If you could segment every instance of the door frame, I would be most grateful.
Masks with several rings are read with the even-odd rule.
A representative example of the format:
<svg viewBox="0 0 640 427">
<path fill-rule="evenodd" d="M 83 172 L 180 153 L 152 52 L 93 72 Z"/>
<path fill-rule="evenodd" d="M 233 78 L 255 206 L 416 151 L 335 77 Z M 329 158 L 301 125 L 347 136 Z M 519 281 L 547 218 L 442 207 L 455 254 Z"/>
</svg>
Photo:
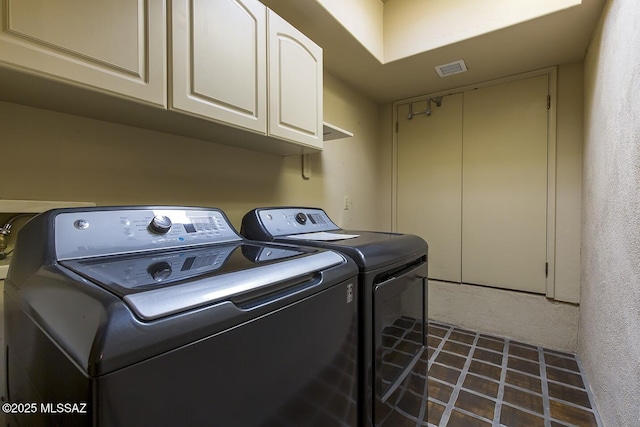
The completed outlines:
<svg viewBox="0 0 640 427">
<path fill-rule="evenodd" d="M 547 206 L 546 229 L 546 261 L 548 266 L 545 289 L 546 298 L 555 298 L 555 256 L 556 218 L 556 139 L 557 67 L 554 66 L 470 85 L 399 100 L 392 103 L 393 123 L 392 153 L 391 214 L 391 225 L 392 231 L 397 232 L 398 165 L 398 107 L 413 102 L 419 102 L 427 99 L 469 91 L 479 88 L 497 85 L 512 81 L 545 75 L 548 75 L 548 92 L 550 99 L 548 106 L 547 153 Z"/>
</svg>

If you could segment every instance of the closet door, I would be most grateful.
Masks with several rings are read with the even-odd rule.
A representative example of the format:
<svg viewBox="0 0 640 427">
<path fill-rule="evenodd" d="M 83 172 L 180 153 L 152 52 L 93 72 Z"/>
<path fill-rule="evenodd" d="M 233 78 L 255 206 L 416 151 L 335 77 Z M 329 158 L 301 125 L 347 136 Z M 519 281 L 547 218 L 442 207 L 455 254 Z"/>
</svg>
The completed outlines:
<svg viewBox="0 0 640 427">
<path fill-rule="evenodd" d="M 462 282 L 545 294 L 547 191 L 547 111 L 548 76 L 540 76 L 482 88 L 464 93 L 462 219 Z"/>
<path fill-rule="evenodd" d="M 443 97 L 440 108 L 432 103 L 431 115 L 419 114 L 408 119 L 410 104 L 398 105 L 397 166 L 397 231 L 418 235 L 426 240 L 429 246 L 429 279 L 461 282 L 461 239 L 462 117 L 462 106 L 463 94 L 459 94 Z M 412 103 L 413 112 L 425 112 L 427 105 L 426 101 Z"/>
</svg>

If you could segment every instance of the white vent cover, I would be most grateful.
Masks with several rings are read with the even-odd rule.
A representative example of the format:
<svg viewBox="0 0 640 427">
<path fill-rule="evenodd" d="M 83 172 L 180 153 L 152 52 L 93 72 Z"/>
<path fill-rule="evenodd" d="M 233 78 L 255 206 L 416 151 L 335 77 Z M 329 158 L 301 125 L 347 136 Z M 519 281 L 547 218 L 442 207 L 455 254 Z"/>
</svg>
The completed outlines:
<svg viewBox="0 0 640 427">
<path fill-rule="evenodd" d="M 457 61 L 437 66 L 434 68 L 440 77 L 444 77 L 455 74 L 466 72 L 467 68 L 464 60 L 459 60 Z"/>
</svg>

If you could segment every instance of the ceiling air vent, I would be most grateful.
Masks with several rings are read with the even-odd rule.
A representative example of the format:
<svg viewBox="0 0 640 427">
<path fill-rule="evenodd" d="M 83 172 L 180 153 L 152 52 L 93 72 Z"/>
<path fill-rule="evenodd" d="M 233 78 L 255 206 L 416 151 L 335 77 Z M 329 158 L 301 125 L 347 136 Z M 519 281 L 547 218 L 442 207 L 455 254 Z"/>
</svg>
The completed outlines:
<svg viewBox="0 0 640 427">
<path fill-rule="evenodd" d="M 466 65 L 463 60 L 459 60 L 457 61 L 437 66 L 434 68 L 440 77 L 444 77 L 455 74 L 456 74 L 468 71 Z"/>
</svg>

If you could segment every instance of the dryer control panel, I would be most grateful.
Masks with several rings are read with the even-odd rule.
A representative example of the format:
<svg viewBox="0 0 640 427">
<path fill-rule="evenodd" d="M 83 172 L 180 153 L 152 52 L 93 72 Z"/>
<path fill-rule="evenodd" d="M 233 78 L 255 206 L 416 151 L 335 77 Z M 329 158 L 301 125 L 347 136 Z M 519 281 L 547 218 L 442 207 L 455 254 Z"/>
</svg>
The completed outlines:
<svg viewBox="0 0 640 427">
<path fill-rule="evenodd" d="M 333 223 L 324 210 L 317 208 L 287 207 L 285 208 L 277 208 L 259 209 L 257 212 L 261 223 L 268 233 L 275 237 L 280 236 L 284 236 L 293 234 L 340 230 L 340 227 Z"/>
<path fill-rule="evenodd" d="M 210 209 L 159 207 L 160 208 L 134 209 L 97 208 L 90 210 L 62 212 L 55 216 L 55 246 L 57 259 L 62 260 L 122 254 L 143 251 L 187 247 L 215 243 L 238 241 L 242 240 L 222 212 L 216 209 Z"/>
</svg>

